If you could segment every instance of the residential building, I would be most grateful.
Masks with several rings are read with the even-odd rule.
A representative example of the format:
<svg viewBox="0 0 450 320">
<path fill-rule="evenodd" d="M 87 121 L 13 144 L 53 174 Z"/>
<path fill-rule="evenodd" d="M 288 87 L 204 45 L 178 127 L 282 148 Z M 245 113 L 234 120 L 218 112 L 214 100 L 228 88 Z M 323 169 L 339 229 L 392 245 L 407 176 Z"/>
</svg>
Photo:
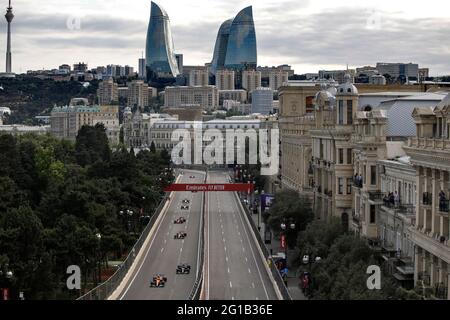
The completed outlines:
<svg viewBox="0 0 450 320">
<path fill-rule="evenodd" d="M 179 107 L 183 105 L 192 105 L 197 104 L 201 106 L 204 110 L 213 111 L 217 109 L 219 105 L 219 96 L 217 88 L 214 86 L 200 86 L 198 87 L 166 87 L 165 91 L 164 96 L 165 107 Z"/>
<path fill-rule="evenodd" d="M 209 84 L 209 72 L 206 70 L 191 70 L 189 74 L 189 86 L 193 87 L 196 86 L 208 86 Z"/>
<path fill-rule="evenodd" d="M 178 68 L 181 75 L 182 73 L 183 75 L 184 70 L 183 72 L 184 66 L 184 55 L 182 54 L 175 54 L 176 59 Z"/>
<path fill-rule="evenodd" d="M 410 157 L 402 157 L 392 160 L 382 160 L 378 161 L 378 170 L 380 178 L 381 188 L 381 193 L 376 199 L 372 199 L 373 202 L 384 203 L 380 206 L 377 206 L 377 223 L 379 235 L 379 243 L 382 255 L 389 273 L 393 275 L 400 285 L 408 289 L 412 289 L 414 285 L 414 244 L 411 237 L 410 227 L 415 224 L 415 210 L 417 195 L 416 172 L 410 161 Z"/>
<path fill-rule="evenodd" d="M 116 84 L 113 79 L 109 79 L 103 81 L 99 83 L 99 86 L 97 92 L 97 96 L 99 105 L 109 105 L 118 103 L 119 99 L 118 86 L 117 82 Z"/>
<path fill-rule="evenodd" d="M 249 94 L 250 93 L 257 88 L 261 87 L 261 72 L 253 70 L 244 70 L 242 74 L 242 88 L 246 90 Z"/>
<path fill-rule="evenodd" d="M 119 112 L 119 106 L 99 106 L 99 112 L 95 114 L 92 123 L 93 126 L 100 123 L 104 125 L 109 142 L 111 146 L 115 146 L 119 144 L 120 131 Z"/>
<path fill-rule="evenodd" d="M 128 84 L 127 106 L 132 108 L 137 107 L 141 108 L 142 110 L 149 105 L 149 97 L 150 99 L 149 89 L 148 85 L 142 80 L 134 80 Z"/>
<path fill-rule="evenodd" d="M 88 65 L 85 63 L 80 62 L 78 63 L 73 65 L 73 73 L 86 73 L 88 70 Z"/>
<path fill-rule="evenodd" d="M 348 74 L 343 84 L 337 87 L 337 93 L 333 87 L 328 90 L 322 84 L 322 90 L 315 96 L 316 106 L 315 118 L 316 126 L 310 133 L 312 140 L 312 163 L 309 170 L 313 175 L 315 213 L 318 219 L 329 221 L 333 216 L 341 219 L 344 226 L 348 227 L 348 223 L 352 210 L 353 161 L 351 138 L 353 130 L 353 120 L 358 107 L 358 91 L 352 82 L 350 74 Z"/>
<path fill-rule="evenodd" d="M 313 83 L 303 84 L 289 83 L 287 85 L 280 88 L 279 93 L 280 108 L 279 119 L 279 125 L 281 141 L 280 176 L 282 189 L 291 189 L 308 196 L 313 200 L 313 173 L 311 170 L 312 148 L 312 142 L 310 134 L 310 130 L 314 129 L 316 124 L 314 112 L 314 99 L 316 94 L 320 91 L 320 87 Z"/>
<path fill-rule="evenodd" d="M 430 289 L 432 294 L 437 298 L 450 300 L 450 293 L 448 289 L 450 285 L 450 218 L 449 214 L 450 176 L 450 118 L 449 114 L 450 106 L 450 94 L 434 107 L 416 108 L 412 113 L 417 127 L 416 136 L 411 138 L 405 148 L 407 155 L 411 158 L 411 162 L 416 170 L 417 178 L 416 182 L 417 186 L 416 213 L 415 223 L 411 228 L 412 240 L 415 245 L 415 266 L 414 281 L 416 286 Z"/>
<path fill-rule="evenodd" d="M 286 72 L 288 73 L 288 77 L 294 76 L 295 71 L 293 70 L 291 66 L 287 65 L 282 65 L 275 67 L 276 66 L 268 67 L 269 66 L 262 67 L 260 66 L 256 68 L 256 71 L 260 71 L 261 73 L 262 78 L 268 78 L 270 77 L 270 73 L 275 72 Z"/>
<path fill-rule="evenodd" d="M 222 69 L 224 70 L 218 70 L 216 73 L 216 87 L 217 87 L 219 91 L 224 90 L 235 90 L 235 82 L 236 80 L 235 75 L 235 71 Z"/>
<path fill-rule="evenodd" d="M 286 71 L 271 71 L 269 74 L 269 84 L 270 88 L 274 91 L 278 91 L 278 90 L 283 84 L 288 82 L 289 77 L 289 73 Z"/>
</svg>

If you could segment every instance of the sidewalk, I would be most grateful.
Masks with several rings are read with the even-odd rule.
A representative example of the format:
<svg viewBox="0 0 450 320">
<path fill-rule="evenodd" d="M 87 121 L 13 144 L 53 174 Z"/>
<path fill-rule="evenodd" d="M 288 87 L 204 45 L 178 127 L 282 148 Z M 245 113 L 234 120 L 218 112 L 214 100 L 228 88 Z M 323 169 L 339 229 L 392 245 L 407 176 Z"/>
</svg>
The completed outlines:
<svg viewBox="0 0 450 320">
<path fill-rule="evenodd" d="M 299 279 L 297 278 L 295 270 L 290 269 L 288 276 L 288 289 L 291 296 L 293 300 L 307 300 L 300 288 L 298 286 Z M 274 255 L 280 252 L 284 252 L 284 249 L 281 249 L 280 243 L 279 239 L 272 237 L 272 243 L 266 246 L 270 252 Z M 262 217 L 260 217 L 261 228 L 260 233 L 263 240 L 264 238 L 265 231 L 267 226 L 263 223 Z M 258 226 L 258 215 L 256 214 L 252 214 L 252 218 L 256 226 Z M 260 214 L 260 210 L 258 210 L 259 214 Z M 289 260 L 289 254 L 288 256 L 288 262 Z"/>
</svg>

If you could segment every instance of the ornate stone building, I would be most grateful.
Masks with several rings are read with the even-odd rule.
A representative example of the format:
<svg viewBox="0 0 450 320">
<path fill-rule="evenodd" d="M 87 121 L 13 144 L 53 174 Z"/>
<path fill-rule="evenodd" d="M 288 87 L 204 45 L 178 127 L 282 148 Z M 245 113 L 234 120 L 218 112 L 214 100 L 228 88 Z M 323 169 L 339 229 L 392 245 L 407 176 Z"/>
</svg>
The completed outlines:
<svg viewBox="0 0 450 320">
<path fill-rule="evenodd" d="M 417 179 L 416 222 L 411 228 L 412 240 L 416 246 L 415 257 L 415 268 L 414 280 L 416 285 L 429 288 L 436 297 L 444 299 L 450 299 L 450 294 L 448 289 L 450 285 L 450 230 L 449 200 L 450 190 L 450 94 L 434 108 L 424 108 L 416 109 L 413 114 L 417 127 L 417 136 L 411 139 L 405 149 L 416 169 Z"/>
<path fill-rule="evenodd" d="M 352 211 L 352 199 L 353 167 L 351 137 L 353 130 L 353 119 L 358 106 L 358 91 L 351 81 L 350 75 L 348 76 L 345 83 L 330 91 L 322 90 L 316 97 L 316 129 L 311 131 L 313 150 L 314 188 L 314 203 L 316 216 L 321 219 L 328 220 L 333 216 L 341 218 L 346 228 Z"/>
</svg>

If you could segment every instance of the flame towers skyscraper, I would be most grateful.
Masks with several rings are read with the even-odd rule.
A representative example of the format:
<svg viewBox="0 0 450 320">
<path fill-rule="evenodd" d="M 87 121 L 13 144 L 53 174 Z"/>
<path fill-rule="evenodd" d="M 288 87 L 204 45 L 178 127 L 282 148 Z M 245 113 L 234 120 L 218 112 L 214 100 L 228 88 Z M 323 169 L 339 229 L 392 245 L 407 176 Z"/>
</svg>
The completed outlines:
<svg viewBox="0 0 450 320">
<path fill-rule="evenodd" d="M 257 46 L 255 26 L 254 24 L 252 7 L 250 6 L 240 11 L 234 19 L 228 20 L 223 23 L 220 28 L 217 37 L 212 64 L 212 72 L 214 75 L 216 71 L 220 69 L 230 69 L 240 71 L 247 69 L 255 69 L 257 65 Z"/>
<path fill-rule="evenodd" d="M 160 83 L 169 82 L 177 76 L 179 75 L 179 71 L 176 58 L 174 51 L 174 47 L 171 33 L 169 16 L 165 10 L 160 6 L 153 2 L 151 4 L 151 15 L 148 28 L 146 46 L 146 56 L 147 78 L 150 83 Z"/>
<path fill-rule="evenodd" d="M 14 17 L 14 15 L 12 11 L 11 0 L 9 0 L 9 5 L 7 9 L 7 12 L 5 16 L 6 19 L 8 24 L 7 29 L 7 42 L 6 63 L 6 73 L 11 73 L 12 71 L 12 63 L 11 42 L 11 23 Z"/>
</svg>

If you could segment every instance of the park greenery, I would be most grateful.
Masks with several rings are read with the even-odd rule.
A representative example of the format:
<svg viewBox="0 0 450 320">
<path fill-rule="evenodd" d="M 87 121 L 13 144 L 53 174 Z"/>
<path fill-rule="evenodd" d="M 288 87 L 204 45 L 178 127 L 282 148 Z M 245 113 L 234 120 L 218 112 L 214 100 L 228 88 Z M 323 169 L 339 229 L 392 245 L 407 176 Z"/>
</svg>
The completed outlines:
<svg viewBox="0 0 450 320">
<path fill-rule="evenodd" d="M 56 81 L 49 79 L 44 80 L 30 76 L 22 75 L 12 79 L 3 79 L 1 85 L 4 89 L 0 91 L 0 107 L 9 107 L 13 113 L 4 119 L 6 124 L 37 124 L 35 117 L 41 115 L 50 115 L 51 110 L 55 105 L 58 106 L 68 105 L 72 97 L 87 98 L 94 102 L 98 85 L 98 80 L 91 81 L 88 86 L 84 86 L 82 82 L 76 81 Z"/>
<path fill-rule="evenodd" d="M 164 194 L 163 190 L 173 179 L 168 152 L 144 151 L 137 154 L 124 148 L 110 149 L 103 124 L 92 127 L 85 126 L 80 130 L 75 143 L 46 136 L 25 135 L 17 137 L 5 134 L 0 136 L 0 288 L 11 288 L 11 298 L 17 298 L 22 291 L 26 299 L 73 299 L 100 282 L 101 270 L 108 270 L 108 261 L 122 261 L 139 236 Z M 67 267 L 78 264 L 82 271 L 82 291 L 69 292 L 66 288 Z M 5 277 L 12 271 L 12 277 Z"/>
<path fill-rule="evenodd" d="M 289 268 L 296 271 L 297 276 L 309 271 L 312 277 L 312 285 L 306 293 L 309 299 L 322 300 L 366 300 L 407 299 L 421 299 L 420 291 L 416 290 L 406 290 L 388 273 L 382 262 L 380 252 L 369 246 L 364 239 L 348 231 L 343 225 L 341 220 L 337 218 L 332 218 L 328 221 L 314 219 L 311 203 L 307 197 L 301 197 L 296 191 L 284 190 L 277 193 L 268 213 L 262 215 L 267 223 L 274 232 L 277 239 L 281 232 L 286 232 L 288 245 L 292 257 L 289 263 Z M 369 276 L 367 272 L 368 266 L 380 266 L 381 272 L 381 290 L 369 290 L 367 286 L 367 280 Z M 287 226 L 285 231 L 280 228 L 283 223 Z M 303 259 L 304 255 L 309 257 L 307 264 Z M 291 228 L 292 223 L 296 228 Z"/>
</svg>

